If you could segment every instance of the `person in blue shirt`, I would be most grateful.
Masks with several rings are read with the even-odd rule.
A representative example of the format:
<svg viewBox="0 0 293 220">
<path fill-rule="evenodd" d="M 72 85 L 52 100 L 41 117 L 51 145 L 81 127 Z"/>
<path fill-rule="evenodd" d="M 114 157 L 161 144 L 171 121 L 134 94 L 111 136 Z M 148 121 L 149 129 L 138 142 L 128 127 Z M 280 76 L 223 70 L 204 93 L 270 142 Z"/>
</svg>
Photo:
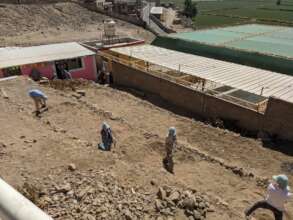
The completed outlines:
<svg viewBox="0 0 293 220">
<path fill-rule="evenodd" d="M 28 92 L 29 95 L 34 101 L 36 109 L 35 114 L 36 112 L 36 116 L 39 116 L 40 115 L 40 111 L 42 108 L 46 108 L 47 107 L 46 102 L 48 98 L 47 97 L 43 92 L 37 89 L 33 89 Z"/>
</svg>

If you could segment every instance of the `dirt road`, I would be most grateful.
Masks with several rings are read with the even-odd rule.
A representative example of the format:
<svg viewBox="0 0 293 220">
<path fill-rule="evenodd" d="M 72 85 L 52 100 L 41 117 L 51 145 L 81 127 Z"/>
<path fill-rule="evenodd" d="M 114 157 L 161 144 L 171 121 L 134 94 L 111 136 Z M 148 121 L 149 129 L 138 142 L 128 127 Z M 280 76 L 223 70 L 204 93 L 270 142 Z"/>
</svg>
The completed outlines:
<svg viewBox="0 0 293 220">
<path fill-rule="evenodd" d="M 91 85 L 83 88 L 86 92 L 86 96 L 78 99 L 72 96 L 73 92 L 56 90 L 46 87 L 42 88 L 49 97 L 49 111 L 45 113 L 41 119 L 35 118 L 32 113 L 33 104 L 26 94 L 27 89 L 39 87 L 28 80 L 19 79 L 0 83 L 1 88 L 5 89 L 10 99 L 0 98 L 0 139 L 4 146 L 0 162 L 0 168 L 1 176 L 11 184 L 15 186 L 21 186 L 25 182 L 32 183 L 36 181 L 41 185 L 50 184 L 67 175 L 67 165 L 73 162 L 80 172 L 85 172 L 89 169 L 96 171 L 106 168 L 120 183 L 130 187 L 139 187 L 145 192 L 155 190 L 150 182 L 155 181 L 157 186 L 166 185 L 179 187 L 193 188 L 207 196 L 215 211 L 208 213 L 207 219 L 213 220 L 243 219 L 242 212 L 246 207 L 257 199 L 261 199 L 264 188 L 258 186 L 257 177 L 269 177 L 273 174 L 283 172 L 281 168 L 282 161 L 293 162 L 292 158 L 285 154 L 265 148 L 260 141 L 239 136 L 238 134 L 212 127 L 186 117 L 182 117 L 123 91 L 96 85 Z M 176 153 L 175 162 L 175 175 L 168 174 L 162 167 L 162 158 L 164 154 L 164 138 L 169 126 L 175 126 L 178 130 L 179 148 Z M 96 147 L 99 137 L 98 131 L 102 121 L 107 121 L 112 127 L 118 143 L 113 152 L 107 153 L 99 151 Z M 267 220 L 271 219 L 269 213 L 259 211 L 257 219 Z M 244 173 L 252 173 L 254 177 L 244 176 L 238 172 L 241 167 Z M 64 216 L 55 219 L 74 219 Z M 237 172 L 232 171 L 229 167 L 235 167 Z M 45 181 L 50 173 L 51 178 Z M 292 182 L 291 174 L 287 173 L 290 177 Z"/>
</svg>

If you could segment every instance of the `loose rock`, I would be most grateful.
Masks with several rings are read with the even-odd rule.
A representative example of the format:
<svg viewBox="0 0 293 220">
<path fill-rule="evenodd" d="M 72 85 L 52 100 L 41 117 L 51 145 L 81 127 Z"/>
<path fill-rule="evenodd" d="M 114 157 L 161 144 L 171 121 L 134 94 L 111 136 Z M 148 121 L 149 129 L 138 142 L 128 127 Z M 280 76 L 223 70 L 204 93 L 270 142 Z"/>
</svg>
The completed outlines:
<svg viewBox="0 0 293 220">
<path fill-rule="evenodd" d="M 68 169 L 71 171 L 75 171 L 76 169 L 76 165 L 74 164 L 69 164 Z"/>
</svg>

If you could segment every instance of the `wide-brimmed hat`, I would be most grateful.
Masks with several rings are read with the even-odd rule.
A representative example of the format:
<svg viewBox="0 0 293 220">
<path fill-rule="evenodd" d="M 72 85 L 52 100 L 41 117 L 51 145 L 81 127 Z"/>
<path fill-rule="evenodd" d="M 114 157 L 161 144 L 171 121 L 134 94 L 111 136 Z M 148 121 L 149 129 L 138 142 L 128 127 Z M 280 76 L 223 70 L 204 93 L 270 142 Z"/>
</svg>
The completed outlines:
<svg viewBox="0 0 293 220">
<path fill-rule="evenodd" d="M 283 174 L 279 175 L 273 176 L 273 180 L 275 180 L 279 187 L 284 190 L 290 190 L 290 187 L 287 185 L 289 184 L 288 177 L 286 175 Z"/>
</svg>

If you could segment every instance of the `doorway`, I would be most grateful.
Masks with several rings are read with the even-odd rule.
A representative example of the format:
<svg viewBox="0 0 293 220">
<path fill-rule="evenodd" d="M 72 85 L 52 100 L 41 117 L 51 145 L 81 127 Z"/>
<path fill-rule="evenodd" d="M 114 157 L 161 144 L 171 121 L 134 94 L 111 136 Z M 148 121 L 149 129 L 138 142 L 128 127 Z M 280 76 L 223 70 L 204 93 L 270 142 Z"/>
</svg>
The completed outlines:
<svg viewBox="0 0 293 220">
<path fill-rule="evenodd" d="M 68 71 L 68 66 L 66 62 L 62 61 L 56 61 L 55 63 L 56 75 L 57 79 L 66 79 L 66 75 L 64 74 L 64 70 L 67 71 Z"/>
</svg>

